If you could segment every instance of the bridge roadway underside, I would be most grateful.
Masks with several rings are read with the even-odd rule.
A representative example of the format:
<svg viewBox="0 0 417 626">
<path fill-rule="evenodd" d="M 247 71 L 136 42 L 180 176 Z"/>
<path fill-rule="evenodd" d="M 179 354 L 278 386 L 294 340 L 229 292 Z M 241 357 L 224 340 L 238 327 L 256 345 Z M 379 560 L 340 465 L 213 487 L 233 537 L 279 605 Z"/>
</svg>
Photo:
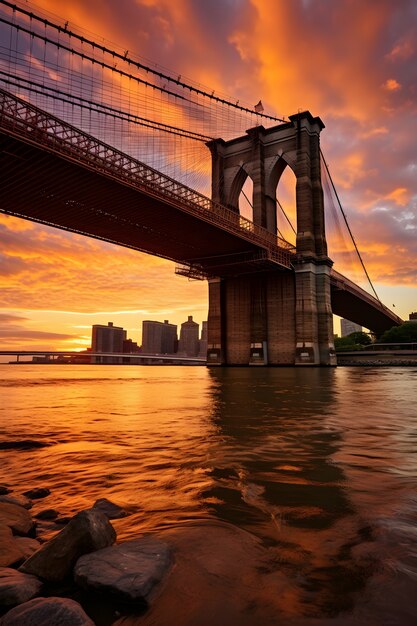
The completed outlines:
<svg viewBox="0 0 417 626">
<path fill-rule="evenodd" d="M 227 231 L 220 225 L 187 212 L 165 198 L 158 197 L 132 187 L 107 173 L 100 173 L 84 164 L 48 151 L 16 137 L 0 132 L 0 211 L 9 214 L 103 240 L 179 262 L 197 263 L 214 275 L 225 277 L 265 270 L 280 273 L 283 284 L 290 286 L 295 279 L 293 272 L 265 258 L 262 246 L 237 233 Z M 380 310 L 352 285 L 345 287 L 341 276 L 331 272 L 331 302 L 334 313 L 358 323 L 379 335 L 397 322 L 391 312 Z"/>
<path fill-rule="evenodd" d="M 402 320 L 393 315 L 388 315 L 387 311 L 378 308 L 365 298 L 361 297 L 361 294 L 348 288 L 340 289 L 339 282 L 331 273 L 331 302 L 333 314 L 340 316 L 356 323 L 365 328 L 370 329 L 378 338 L 387 330 L 394 326 L 399 324 Z"/>
<path fill-rule="evenodd" d="M 101 174 L 85 165 L 60 156 L 0 132 L 0 211 L 20 217 L 131 248 L 178 262 L 199 262 L 201 258 L 206 266 L 230 263 L 232 267 L 241 259 L 250 259 L 258 257 L 262 247 L 209 221 L 186 212 L 167 200 L 129 186 L 107 173 Z"/>
</svg>

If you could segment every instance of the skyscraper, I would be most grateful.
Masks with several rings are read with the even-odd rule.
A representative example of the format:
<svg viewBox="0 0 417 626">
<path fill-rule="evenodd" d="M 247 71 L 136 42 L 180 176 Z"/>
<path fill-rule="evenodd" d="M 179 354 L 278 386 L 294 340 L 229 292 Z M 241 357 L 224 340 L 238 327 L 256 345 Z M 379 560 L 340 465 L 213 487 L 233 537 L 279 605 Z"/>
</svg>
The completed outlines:
<svg viewBox="0 0 417 626">
<path fill-rule="evenodd" d="M 341 319 L 341 336 L 344 337 L 349 335 L 354 332 L 361 332 L 363 327 L 349 320 L 345 319 Z"/>
<path fill-rule="evenodd" d="M 92 344 L 91 348 L 92 352 L 119 353 L 123 353 L 123 342 L 126 338 L 126 331 L 121 327 L 117 327 L 113 325 L 113 322 L 108 322 L 108 326 L 96 324 L 92 326 Z M 98 363 L 114 363 L 121 362 L 117 357 L 93 357 L 93 362 Z"/>
<path fill-rule="evenodd" d="M 171 324 L 165 319 L 163 323 L 156 321 L 146 320 L 142 322 L 142 352 L 148 354 L 174 354 L 176 350 L 177 338 L 177 325 Z"/>
<path fill-rule="evenodd" d="M 199 343 L 199 357 L 204 358 L 208 357 L 207 356 L 207 321 L 203 321 L 202 324 L 201 337 Z"/>
<path fill-rule="evenodd" d="M 193 316 L 188 316 L 187 322 L 182 323 L 181 326 L 178 353 L 184 356 L 188 356 L 193 357 L 199 355 L 199 324 L 193 321 Z"/>
</svg>

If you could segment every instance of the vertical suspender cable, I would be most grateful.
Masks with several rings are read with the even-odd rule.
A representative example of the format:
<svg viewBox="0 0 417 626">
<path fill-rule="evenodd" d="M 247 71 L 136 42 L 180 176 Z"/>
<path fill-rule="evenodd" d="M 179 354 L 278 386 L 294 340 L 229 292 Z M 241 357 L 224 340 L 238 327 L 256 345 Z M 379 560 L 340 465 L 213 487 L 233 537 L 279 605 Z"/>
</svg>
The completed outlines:
<svg viewBox="0 0 417 626">
<path fill-rule="evenodd" d="M 333 181 L 327 164 L 321 149 L 320 148 L 320 153 L 333 190 L 336 198 L 347 228 L 350 236 L 354 245 L 355 249 L 359 259 L 368 281 L 375 296 L 380 303 L 380 300 L 369 276 L 358 248 L 354 237 L 349 225 L 346 215 L 344 211 Z"/>
</svg>

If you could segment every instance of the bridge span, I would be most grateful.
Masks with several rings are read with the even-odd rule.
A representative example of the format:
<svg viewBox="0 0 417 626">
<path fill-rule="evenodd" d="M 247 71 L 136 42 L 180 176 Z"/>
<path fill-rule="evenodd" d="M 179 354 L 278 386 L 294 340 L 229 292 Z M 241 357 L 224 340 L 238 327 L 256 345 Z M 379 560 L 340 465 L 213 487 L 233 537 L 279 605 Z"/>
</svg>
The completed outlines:
<svg viewBox="0 0 417 626">
<path fill-rule="evenodd" d="M 0 90 L 0 212 L 99 239 L 176 261 L 182 268 L 178 272 L 209 279 L 209 341 L 208 362 L 214 364 L 335 364 L 331 320 L 332 312 L 357 322 L 378 334 L 403 321 L 375 298 L 331 268 L 325 243 L 321 183 L 318 191 L 318 136 L 324 124 L 308 112 L 290 117 L 290 122 L 268 130 L 259 127 L 248 132 L 248 136 L 231 142 L 212 142 L 213 168 L 213 200 L 204 196 L 4 90 Z M 271 225 L 271 209 L 261 204 L 255 224 L 240 215 L 236 206 L 236 192 L 254 167 L 248 158 L 245 176 L 241 176 L 236 165 L 236 153 L 242 160 L 247 152 L 253 160 L 254 148 L 260 144 L 270 161 L 271 179 L 275 186 L 284 168 L 289 165 L 297 174 L 297 249 L 278 237 Z M 218 180 L 226 173 L 231 183 L 229 196 Z M 307 137 L 311 153 L 308 160 L 300 148 Z M 309 186 L 301 187 L 302 172 L 306 172 L 309 167 Z M 279 143 L 281 155 L 275 154 Z M 264 188 L 261 197 L 268 197 Z"/>
</svg>

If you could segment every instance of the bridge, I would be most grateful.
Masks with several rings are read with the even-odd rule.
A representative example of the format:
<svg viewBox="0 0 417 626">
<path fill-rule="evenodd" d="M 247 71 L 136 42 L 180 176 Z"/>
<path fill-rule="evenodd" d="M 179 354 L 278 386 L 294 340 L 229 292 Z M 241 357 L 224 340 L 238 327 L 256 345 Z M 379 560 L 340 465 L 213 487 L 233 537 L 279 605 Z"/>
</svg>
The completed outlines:
<svg viewBox="0 0 417 626">
<path fill-rule="evenodd" d="M 376 298 L 334 270 L 328 256 L 325 232 L 320 141 L 323 122 L 306 111 L 268 128 L 258 124 L 243 135 L 228 140 L 205 137 L 212 159 L 212 194 L 210 198 L 57 116 L 16 95 L 14 85 L 37 93 L 41 86 L 8 72 L 4 81 L 9 88 L 0 88 L 0 208 L 1 212 L 120 245 L 175 261 L 178 274 L 209 280 L 208 346 L 207 364 L 335 365 L 332 313 L 348 318 L 379 334 L 402 321 Z M 275 191 L 285 167 L 291 168 L 296 176 L 297 204 L 296 246 L 289 244 L 278 232 Z M 239 210 L 239 195 L 248 176 L 253 182 L 253 222 L 242 216 Z M 48 96 L 52 87 L 43 89 Z"/>
<path fill-rule="evenodd" d="M 162 364 L 202 365 L 206 363 L 205 359 L 198 357 L 186 357 L 179 355 L 165 355 L 134 353 L 116 353 L 77 351 L 64 350 L 58 351 L 24 350 L 0 350 L 0 357 L 14 356 L 17 360 L 8 362 L 13 363 L 25 364 L 34 362 L 39 363 L 47 363 L 56 364 L 72 362 L 80 364 L 84 363 L 101 364 L 145 364 L 143 365 Z M 41 360 L 26 361 L 30 357 Z"/>
</svg>

